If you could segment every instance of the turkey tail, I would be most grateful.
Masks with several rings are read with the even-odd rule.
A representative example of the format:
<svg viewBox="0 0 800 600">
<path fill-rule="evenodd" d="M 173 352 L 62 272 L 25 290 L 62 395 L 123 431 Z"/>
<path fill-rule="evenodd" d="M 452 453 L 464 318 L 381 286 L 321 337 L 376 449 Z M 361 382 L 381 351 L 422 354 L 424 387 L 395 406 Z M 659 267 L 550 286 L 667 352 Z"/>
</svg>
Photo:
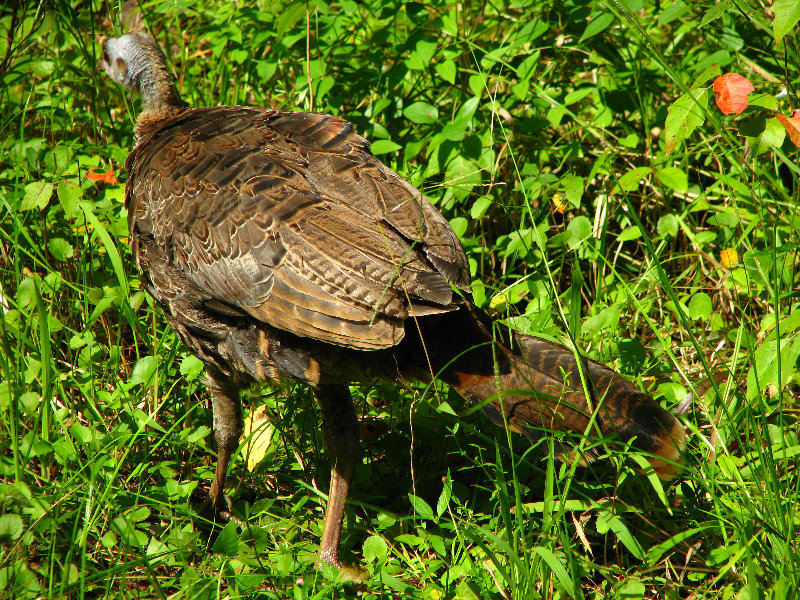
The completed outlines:
<svg viewBox="0 0 800 600">
<path fill-rule="evenodd" d="M 581 380 L 580 369 L 573 352 L 566 348 L 532 336 L 517 335 L 516 340 L 522 352 L 522 360 L 517 359 L 516 373 L 520 373 L 528 380 L 534 380 L 537 374 L 546 373 L 551 375 L 556 372 L 556 392 L 569 403 L 576 402 L 578 407 L 583 407 L 582 415 L 588 415 L 590 410 L 596 410 L 601 432 L 605 435 L 615 434 L 623 443 L 633 440 L 632 445 L 650 455 L 650 462 L 660 479 L 670 479 L 676 475 L 682 464 L 681 454 L 685 444 L 685 431 L 679 420 L 671 413 L 663 408 L 652 398 L 614 371 L 599 363 L 585 358 L 581 360 L 584 371 L 587 376 L 586 387 Z M 584 389 L 588 389 L 590 402 L 587 401 Z M 524 376 L 529 368 L 531 375 Z"/>
<path fill-rule="evenodd" d="M 661 479 L 670 479 L 679 471 L 682 462 L 681 455 L 685 440 L 685 432 L 677 418 L 617 373 L 599 363 L 581 357 L 580 366 L 572 350 L 539 338 L 518 334 L 508 334 L 505 340 L 492 340 L 490 318 L 471 306 L 467 311 L 462 311 L 461 327 L 447 329 L 458 332 L 459 341 L 472 344 L 472 350 L 465 351 L 441 368 L 440 376 L 468 400 L 485 404 L 483 410 L 492 421 L 524 435 L 535 442 L 548 431 L 572 432 L 577 435 L 594 435 L 627 443 L 648 454 L 653 469 Z M 589 450 L 582 457 L 589 462 L 597 453 Z M 465 313 L 471 315 L 470 324 L 463 321 Z M 457 347 L 451 334 L 448 341 Z M 482 337 L 484 343 L 474 343 Z"/>
</svg>

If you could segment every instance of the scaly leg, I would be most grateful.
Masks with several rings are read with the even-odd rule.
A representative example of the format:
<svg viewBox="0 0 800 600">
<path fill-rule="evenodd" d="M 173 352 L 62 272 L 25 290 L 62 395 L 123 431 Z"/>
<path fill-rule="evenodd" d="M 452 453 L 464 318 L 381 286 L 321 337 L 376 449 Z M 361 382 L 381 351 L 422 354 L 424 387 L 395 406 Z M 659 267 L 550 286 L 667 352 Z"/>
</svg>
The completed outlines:
<svg viewBox="0 0 800 600">
<path fill-rule="evenodd" d="M 206 379 L 207 385 L 212 395 L 213 419 L 213 426 L 218 455 L 216 469 L 207 500 L 200 512 L 210 512 L 215 520 L 218 516 L 225 520 L 230 520 L 232 516 L 229 500 L 224 493 L 225 480 L 230 458 L 237 448 L 242 431 L 242 423 L 241 406 L 239 396 L 239 387 L 229 378 L 220 373 L 207 372 Z"/>
<path fill-rule="evenodd" d="M 325 525 L 320 549 L 319 560 L 343 568 L 339 559 L 339 546 L 346 500 L 349 487 L 353 477 L 359 448 L 359 428 L 351 395 L 347 386 L 342 385 L 322 386 L 314 391 L 322 412 L 322 428 L 331 466 L 331 478 L 328 503 L 326 510 Z"/>
</svg>

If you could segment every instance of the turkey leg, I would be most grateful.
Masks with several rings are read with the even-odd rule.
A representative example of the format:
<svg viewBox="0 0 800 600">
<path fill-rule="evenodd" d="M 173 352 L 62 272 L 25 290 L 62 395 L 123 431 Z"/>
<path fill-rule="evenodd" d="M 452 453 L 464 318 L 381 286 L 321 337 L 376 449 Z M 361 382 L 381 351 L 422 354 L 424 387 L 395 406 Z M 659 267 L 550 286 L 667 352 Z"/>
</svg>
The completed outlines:
<svg viewBox="0 0 800 600">
<path fill-rule="evenodd" d="M 212 396 L 213 420 L 213 426 L 217 447 L 218 454 L 215 475 L 211 485 L 208 498 L 201 509 L 201 512 L 211 513 L 214 521 L 218 517 L 227 521 L 233 517 L 229 501 L 224 492 L 225 481 L 228 467 L 232 454 L 236 451 L 242 431 L 242 423 L 241 406 L 239 396 L 239 388 L 228 378 L 221 374 L 209 374 L 205 377 Z"/>
<path fill-rule="evenodd" d="M 346 500 L 349 487 L 353 477 L 359 448 L 359 429 L 352 398 L 347 385 L 330 385 L 317 387 L 315 394 L 322 413 L 322 429 L 331 465 L 331 477 L 324 529 L 320 550 L 319 560 L 341 568 L 339 557 L 339 547 Z"/>
</svg>

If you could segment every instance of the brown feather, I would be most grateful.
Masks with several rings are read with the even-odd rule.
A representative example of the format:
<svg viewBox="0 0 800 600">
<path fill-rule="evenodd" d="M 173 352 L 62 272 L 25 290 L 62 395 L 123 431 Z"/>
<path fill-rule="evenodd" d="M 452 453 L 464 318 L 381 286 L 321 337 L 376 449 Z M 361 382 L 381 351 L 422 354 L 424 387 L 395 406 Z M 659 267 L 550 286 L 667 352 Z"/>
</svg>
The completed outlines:
<svg viewBox="0 0 800 600">
<path fill-rule="evenodd" d="M 334 465 L 320 559 L 337 564 L 344 503 L 357 460 L 358 428 L 348 384 L 375 378 L 440 377 L 467 398 L 482 404 L 490 419 L 537 440 L 545 428 L 629 443 L 651 454 L 651 465 L 661 477 L 672 477 L 679 463 L 685 432 L 676 418 L 613 371 L 554 343 L 513 333 L 477 309 L 468 294 L 469 268 L 465 252 L 448 222 L 420 192 L 377 160 L 352 125 L 338 117 L 246 107 L 185 108 L 171 81 L 164 58 L 151 38 L 134 33 L 104 42 L 103 66 L 114 79 L 141 92 L 146 110 L 136 124 L 137 143 L 127 162 L 129 178 L 126 194 L 132 253 L 148 291 L 156 298 L 177 335 L 204 362 L 213 399 L 214 429 L 220 454 L 208 500 L 218 514 L 228 512 L 223 493 L 226 469 L 241 432 L 240 390 L 253 381 L 286 376 L 313 386 L 323 414 L 323 433 Z"/>
<path fill-rule="evenodd" d="M 348 347 L 371 349 L 396 345 L 404 334 L 401 320 L 409 314 L 433 314 L 454 309 L 451 283 L 464 286 L 466 257 L 450 227 L 420 194 L 370 156 L 367 143 L 345 121 L 329 116 L 238 107 L 187 109 L 150 126 L 128 160 L 132 185 L 128 195 L 131 232 L 172 250 L 171 260 L 187 279 L 214 300 L 242 310 L 273 327 L 298 335 Z"/>
</svg>

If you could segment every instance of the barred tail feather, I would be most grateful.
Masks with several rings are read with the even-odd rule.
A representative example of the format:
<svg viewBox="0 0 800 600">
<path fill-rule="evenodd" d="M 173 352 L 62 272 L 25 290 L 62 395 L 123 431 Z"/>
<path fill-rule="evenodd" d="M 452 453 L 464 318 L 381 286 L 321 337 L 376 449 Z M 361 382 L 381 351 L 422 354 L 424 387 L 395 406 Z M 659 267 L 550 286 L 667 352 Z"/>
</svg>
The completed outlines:
<svg viewBox="0 0 800 600">
<path fill-rule="evenodd" d="M 584 358 L 580 367 L 573 352 L 562 346 L 532 336 L 516 335 L 513 341 L 517 349 L 505 355 L 508 365 L 497 373 L 474 373 L 453 368 L 451 382 L 464 397 L 476 402 L 491 400 L 483 409 L 491 420 L 524 435 L 535 442 L 547 431 L 563 431 L 616 439 L 623 443 L 631 442 L 634 447 L 648 454 L 651 465 L 660 479 L 672 479 L 682 467 L 681 453 L 685 443 L 685 431 L 677 418 L 617 373 L 599 363 Z M 585 462 L 591 461 L 595 453 L 591 450 L 582 456 Z M 586 387 L 581 378 L 581 367 L 586 377 Z"/>
</svg>

